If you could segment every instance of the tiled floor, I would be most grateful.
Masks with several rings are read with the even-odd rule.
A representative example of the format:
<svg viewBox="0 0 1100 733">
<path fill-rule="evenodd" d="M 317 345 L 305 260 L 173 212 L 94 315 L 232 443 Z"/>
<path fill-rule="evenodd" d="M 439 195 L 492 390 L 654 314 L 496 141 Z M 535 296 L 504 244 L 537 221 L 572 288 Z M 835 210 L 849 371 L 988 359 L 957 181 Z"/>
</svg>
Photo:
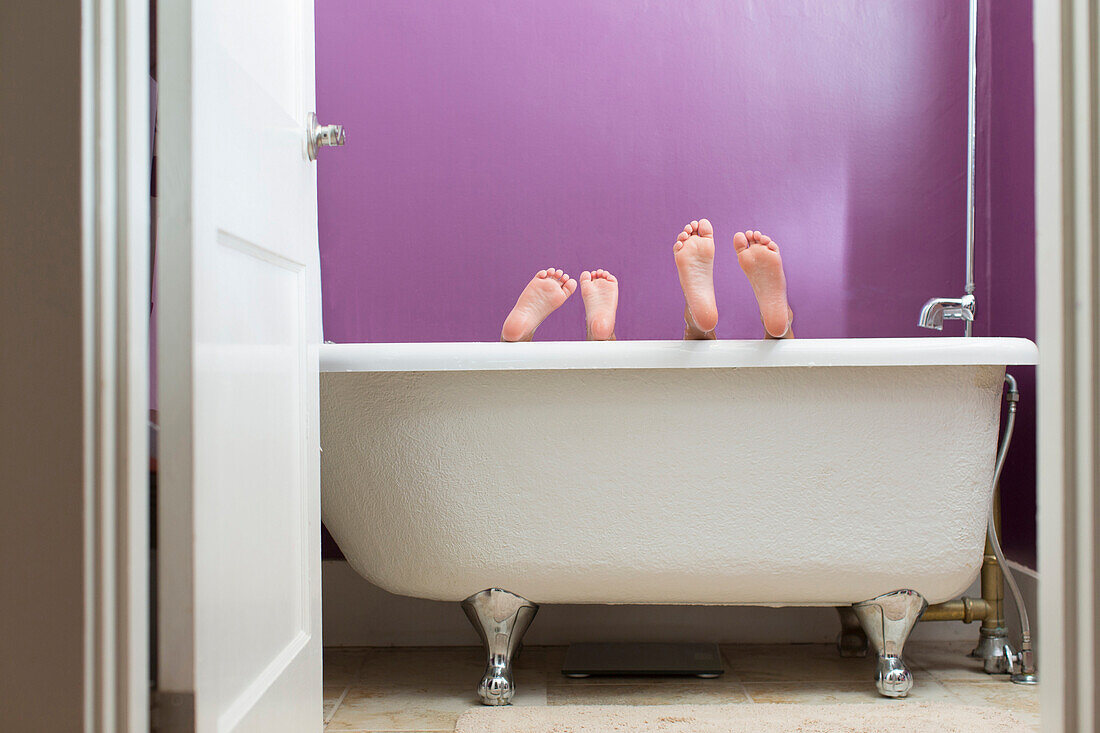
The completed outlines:
<svg viewBox="0 0 1100 733">
<path fill-rule="evenodd" d="M 673 678 L 608 678 L 568 679 L 559 674 L 565 650 L 561 647 L 527 647 L 517 662 L 515 705 L 616 704 L 633 705 L 797 702 L 819 704 L 855 702 L 898 705 L 906 702 L 880 698 L 873 689 L 871 659 L 840 659 L 831 645 L 739 645 L 722 647 L 727 672 L 717 679 Z M 327 731 L 452 731 L 459 714 L 477 704 L 474 689 L 485 666 L 481 650 L 473 647 L 332 649 L 325 649 L 324 716 Z M 907 648 L 907 659 L 916 679 L 911 701 L 949 701 L 969 705 L 1005 707 L 1039 731 L 1038 688 L 1014 685 L 1004 676 L 986 676 L 976 661 L 965 657 L 969 645 L 912 642 Z"/>
</svg>

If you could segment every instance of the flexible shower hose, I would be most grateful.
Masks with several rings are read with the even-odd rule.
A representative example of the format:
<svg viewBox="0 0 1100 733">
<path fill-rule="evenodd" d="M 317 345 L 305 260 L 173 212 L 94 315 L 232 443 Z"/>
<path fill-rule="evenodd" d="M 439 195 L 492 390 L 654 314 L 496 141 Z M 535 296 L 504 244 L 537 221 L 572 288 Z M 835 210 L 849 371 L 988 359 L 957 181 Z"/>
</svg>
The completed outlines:
<svg viewBox="0 0 1100 733">
<path fill-rule="evenodd" d="M 1025 672 L 1033 671 L 1026 669 L 1030 664 L 1031 640 L 1029 617 L 1017 583 L 1003 553 L 996 529 L 993 510 L 991 505 L 987 530 L 988 538 L 1015 600 L 1021 624 L 1021 653 L 1027 653 L 1026 661 L 1022 662 Z M 1017 383 L 1014 377 L 1006 373 L 1005 382 L 1008 386 L 1006 398 L 1008 403 L 1008 413 L 996 463 L 993 484 L 995 491 L 999 481 L 1013 434 L 1019 396 Z"/>
</svg>

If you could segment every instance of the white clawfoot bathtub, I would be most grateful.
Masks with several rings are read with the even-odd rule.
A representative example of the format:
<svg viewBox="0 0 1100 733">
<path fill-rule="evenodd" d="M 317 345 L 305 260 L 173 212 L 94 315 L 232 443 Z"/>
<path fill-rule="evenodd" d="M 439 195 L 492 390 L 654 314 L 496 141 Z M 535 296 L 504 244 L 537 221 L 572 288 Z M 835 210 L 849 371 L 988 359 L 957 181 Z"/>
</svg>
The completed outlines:
<svg viewBox="0 0 1100 733">
<path fill-rule="evenodd" d="M 578 342 L 324 345 L 321 352 L 322 517 L 354 570 L 393 594 L 460 602 L 490 588 L 536 603 L 766 604 L 839 606 L 866 601 L 903 589 L 930 604 L 962 593 L 979 571 L 991 494 L 1004 366 L 1036 363 L 1037 350 L 1030 341 L 1002 337 L 698 342 Z"/>
</svg>

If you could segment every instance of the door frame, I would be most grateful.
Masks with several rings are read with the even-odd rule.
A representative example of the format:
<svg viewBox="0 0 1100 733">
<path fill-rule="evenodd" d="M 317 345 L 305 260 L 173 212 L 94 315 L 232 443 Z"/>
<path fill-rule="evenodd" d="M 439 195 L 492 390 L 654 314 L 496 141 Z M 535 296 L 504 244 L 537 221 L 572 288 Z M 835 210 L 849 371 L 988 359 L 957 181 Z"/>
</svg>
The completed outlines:
<svg viewBox="0 0 1100 733">
<path fill-rule="evenodd" d="M 81 157 L 84 367 L 84 436 L 85 730 L 148 730 L 148 465 L 147 440 L 149 256 L 148 43 L 148 4 L 121 0 L 82 0 Z M 1036 120 L 1037 328 L 1040 351 L 1038 461 L 1040 600 L 1043 636 L 1041 701 L 1044 731 L 1096 727 L 1099 715 L 1090 689 L 1096 679 L 1100 634 L 1096 634 L 1097 564 L 1099 450 L 1097 446 L 1100 321 L 1097 242 L 1100 232 L 1096 179 L 1100 157 L 1096 56 L 1099 51 L 1096 0 L 1034 0 Z"/>
<path fill-rule="evenodd" d="M 81 121 L 81 162 L 83 294 L 84 451 L 85 731 L 149 731 L 149 430 L 150 192 L 151 170 L 149 40 L 149 3 L 142 0 L 82 0 Z"/>
<path fill-rule="evenodd" d="M 1097 496 L 1100 473 L 1100 400 L 1100 305 L 1097 244 L 1100 228 L 1097 175 L 1100 170 L 1100 96 L 1097 91 L 1098 11 L 1096 0 L 1034 0 L 1036 245 L 1038 372 L 1038 547 L 1040 578 L 1039 614 L 1041 618 L 1040 693 L 1043 731 L 1094 730 L 1100 728 L 1095 696 L 1098 643 L 1096 606 L 1100 591 L 1097 574 L 1100 507 Z"/>
<path fill-rule="evenodd" d="M 148 495 L 146 409 L 149 374 L 147 361 L 148 297 L 148 4 L 121 0 L 82 0 L 81 129 L 83 400 L 84 438 L 84 730 L 148 730 Z M 1096 726 L 1097 712 L 1090 688 L 1096 679 L 1097 517 L 1097 330 L 1098 322 L 1096 170 L 1098 165 L 1096 70 L 1090 60 L 1099 51 L 1094 0 L 1034 0 L 1036 119 L 1037 326 L 1040 351 L 1038 459 L 1040 610 L 1043 626 L 1041 703 L 1044 730 L 1069 730 Z"/>
<path fill-rule="evenodd" d="M 0 461 L 4 466 L 4 511 L 0 513 L 0 534 L 5 562 L 0 565 L 0 613 L 10 628 L 0 664 L 0 704 L 5 722 L 15 727 L 73 731 L 148 731 L 147 672 L 147 390 L 149 147 L 147 4 L 138 0 L 83 0 L 77 3 L 10 3 L 4 7 L 3 22 L 19 30 L 4 37 L 4 84 L 0 89 L 0 124 L 9 141 L 1 168 L 0 220 L 5 222 L 0 261 L 11 287 L 0 289 L 0 317 L 5 352 L 0 357 Z"/>
</svg>

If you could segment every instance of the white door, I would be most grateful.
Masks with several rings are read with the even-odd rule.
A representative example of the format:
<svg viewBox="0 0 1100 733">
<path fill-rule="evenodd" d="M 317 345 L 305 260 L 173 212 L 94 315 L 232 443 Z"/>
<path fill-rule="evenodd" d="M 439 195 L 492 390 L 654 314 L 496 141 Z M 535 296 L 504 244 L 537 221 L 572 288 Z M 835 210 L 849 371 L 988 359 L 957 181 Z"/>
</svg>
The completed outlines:
<svg viewBox="0 0 1100 733">
<path fill-rule="evenodd" d="M 187 706 L 192 693 L 195 731 L 305 731 L 321 729 L 318 380 L 317 352 L 321 331 L 315 164 L 306 157 L 306 120 L 314 107 L 313 0 L 180 0 L 158 6 L 159 147 L 158 342 L 160 432 L 158 514 L 158 691 Z M 161 709 L 175 721 L 190 717 Z"/>
</svg>

